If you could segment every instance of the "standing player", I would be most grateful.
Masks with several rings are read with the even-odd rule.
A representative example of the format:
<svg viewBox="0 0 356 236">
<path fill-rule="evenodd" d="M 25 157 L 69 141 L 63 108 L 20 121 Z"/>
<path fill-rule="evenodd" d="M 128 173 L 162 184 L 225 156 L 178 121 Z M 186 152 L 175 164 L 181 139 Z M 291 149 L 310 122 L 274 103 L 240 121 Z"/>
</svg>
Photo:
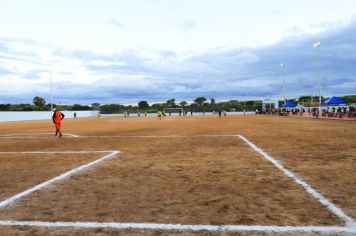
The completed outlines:
<svg viewBox="0 0 356 236">
<path fill-rule="evenodd" d="M 54 108 L 53 110 L 53 114 L 52 118 L 53 122 L 55 125 L 56 131 L 55 136 L 57 136 L 59 132 L 59 137 L 63 137 L 62 136 L 60 129 L 61 125 L 61 121 L 63 120 L 65 116 L 62 112 L 56 110 L 58 109 Z"/>
<path fill-rule="evenodd" d="M 158 120 L 161 120 L 162 114 L 162 112 L 160 111 L 157 112 Z"/>
</svg>

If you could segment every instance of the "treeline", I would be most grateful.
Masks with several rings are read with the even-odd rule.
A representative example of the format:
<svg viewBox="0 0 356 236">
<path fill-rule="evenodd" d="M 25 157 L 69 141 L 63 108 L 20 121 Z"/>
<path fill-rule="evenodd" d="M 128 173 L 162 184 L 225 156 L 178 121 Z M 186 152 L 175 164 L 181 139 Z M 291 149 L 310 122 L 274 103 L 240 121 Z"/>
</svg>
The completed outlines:
<svg viewBox="0 0 356 236">
<path fill-rule="evenodd" d="M 46 102 L 44 98 L 37 96 L 33 98 L 33 104 L 0 104 L 0 111 L 51 111 L 51 104 L 46 104 Z M 76 104 L 72 105 L 61 105 L 53 104 L 53 107 L 57 107 L 62 110 L 75 111 L 82 111 L 86 110 L 99 109 L 100 104 L 96 103 L 95 102 L 92 106 Z"/>
<path fill-rule="evenodd" d="M 151 105 L 146 101 L 141 101 L 136 105 L 130 105 L 126 106 L 117 104 L 113 104 L 101 105 L 100 108 L 101 113 L 105 114 L 120 113 L 128 112 L 133 113 L 140 111 L 141 112 L 146 112 L 150 113 L 165 109 L 166 108 L 182 108 L 189 113 L 190 111 L 197 112 L 211 112 L 220 110 L 233 111 L 254 111 L 257 109 L 261 110 L 262 102 L 258 100 L 244 101 L 232 100 L 224 102 L 216 102 L 213 98 L 208 101 L 205 97 L 197 97 L 193 103 L 189 104 L 185 101 L 181 101 L 178 104 L 174 98 L 170 99 L 163 103 L 156 103 Z"/>
<path fill-rule="evenodd" d="M 300 105 L 309 106 L 318 106 L 319 104 L 319 96 L 300 96 L 300 97 L 296 99 L 292 99 L 288 100 L 291 101 L 299 103 Z M 345 96 L 340 96 L 340 98 L 346 101 L 350 104 L 356 104 L 356 95 L 347 95 Z M 322 102 L 329 98 L 321 96 L 321 100 Z M 281 100 L 282 104 L 284 103 Z"/>
<path fill-rule="evenodd" d="M 136 105 L 107 104 L 101 105 L 98 103 L 94 103 L 90 105 L 79 105 L 81 104 L 67 105 L 53 104 L 54 107 L 57 107 L 61 110 L 75 111 L 88 110 L 100 110 L 102 114 L 122 113 L 127 112 L 134 113 L 139 111 L 142 112 L 156 112 L 165 108 L 182 108 L 188 112 L 190 111 L 197 112 L 209 112 L 221 110 L 232 111 L 255 111 L 256 109 L 261 110 L 262 106 L 262 100 L 253 100 L 245 101 L 233 100 L 221 102 L 216 102 L 214 98 L 208 99 L 204 97 L 198 97 L 190 104 L 186 101 L 175 102 L 177 101 L 173 98 L 161 103 L 156 103 L 151 105 L 146 101 L 141 101 Z M 46 104 L 46 101 L 40 97 L 34 97 L 33 104 L 0 104 L 0 111 L 51 111 L 51 104 Z M 300 96 L 299 98 L 290 100 L 305 106 L 314 106 L 318 105 L 319 97 L 317 96 Z M 356 103 L 356 95 L 349 95 L 345 96 L 340 97 L 350 103 Z M 284 101 L 279 101 L 280 105 L 282 105 Z M 326 98 L 322 97 L 323 102 Z"/>
<path fill-rule="evenodd" d="M 51 106 L 50 104 L 44 105 L 46 106 L 40 107 L 35 105 L 29 104 L 0 104 L 0 111 L 49 111 L 51 110 Z M 58 105 L 54 104 L 55 107 L 59 107 L 61 110 L 76 111 L 92 110 L 92 107 L 87 105 L 81 105 L 77 104 L 71 105 Z"/>
</svg>

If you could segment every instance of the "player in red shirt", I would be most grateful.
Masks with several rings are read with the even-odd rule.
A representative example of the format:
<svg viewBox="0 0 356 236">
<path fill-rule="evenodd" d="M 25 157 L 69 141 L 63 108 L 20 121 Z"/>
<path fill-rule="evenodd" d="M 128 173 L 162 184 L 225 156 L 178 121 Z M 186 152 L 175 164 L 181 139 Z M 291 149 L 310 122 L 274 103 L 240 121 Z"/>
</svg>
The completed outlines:
<svg viewBox="0 0 356 236">
<path fill-rule="evenodd" d="M 55 123 L 56 131 L 55 136 L 57 136 L 59 132 L 59 137 L 63 137 L 62 136 L 60 129 L 61 125 L 61 121 L 63 120 L 65 116 L 62 112 L 56 110 L 58 109 L 54 108 L 53 110 L 53 114 L 52 118 L 54 125 Z"/>
</svg>

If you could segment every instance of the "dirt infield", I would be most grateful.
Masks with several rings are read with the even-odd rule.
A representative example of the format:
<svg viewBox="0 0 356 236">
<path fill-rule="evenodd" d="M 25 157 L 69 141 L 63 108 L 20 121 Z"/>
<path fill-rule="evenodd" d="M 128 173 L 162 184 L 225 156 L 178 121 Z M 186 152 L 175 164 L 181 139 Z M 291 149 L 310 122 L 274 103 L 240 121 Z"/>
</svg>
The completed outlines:
<svg viewBox="0 0 356 236">
<path fill-rule="evenodd" d="M 0 187 L 0 201 L 8 197 L 54 177 L 77 166 L 98 158 L 98 154 L 75 154 L 77 155 L 59 153 L 61 154 L 4 154 L 0 153 L 0 180 L 1 178 Z"/>
<path fill-rule="evenodd" d="M 253 116 L 232 116 L 220 119 L 215 117 L 196 117 L 171 117 L 158 121 L 153 117 L 129 118 L 115 118 L 64 120 L 63 131 L 80 137 L 67 137 L 60 139 L 44 135 L 39 138 L 31 138 L 31 133 L 49 133 L 53 128 L 49 121 L 0 123 L 0 151 L 15 151 L 118 150 L 123 152 L 119 158 L 111 159 L 94 168 L 74 176 L 70 179 L 29 195 L 11 206 L 0 209 L 0 220 L 79 221 L 118 222 L 139 222 L 223 225 L 234 224 L 243 225 L 286 225 L 297 226 L 320 225 L 343 225 L 344 222 L 313 198 L 300 186 L 287 177 L 238 138 L 231 136 L 203 136 L 207 135 L 243 135 L 281 162 L 284 166 L 306 181 L 350 216 L 356 218 L 356 162 L 355 123 L 349 122 L 291 119 L 283 117 Z M 67 234 L 86 231 L 85 235 L 97 232 L 109 235 L 113 232 L 120 232 L 130 235 L 131 231 L 124 230 L 119 231 L 94 229 L 90 230 L 25 228 L 0 226 L 3 232 L 16 233 L 42 232 L 56 234 L 64 230 Z M 48 178 L 46 174 L 39 171 L 33 177 L 28 170 L 45 165 L 32 162 L 35 157 L 30 157 L 21 163 L 21 168 L 15 171 L 17 161 L 7 160 L 9 173 L 13 171 L 26 173 L 26 186 L 37 178 L 40 180 Z M 11 186 L 21 186 L 21 177 L 0 174 L 0 183 L 7 182 Z M 47 161 L 54 166 L 77 166 L 81 160 L 68 159 L 65 163 L 58 164 L 47 157 Z M 132 231 L 139 234 L 155 235 L 154 231 Z M 0 185 L 0 191 L 10 192 Z M 21 138 L 21 133 L 27 133 L 26 138 Z M 0 154 L 0 163 L 4 163 Z"/>
<path fill-rule="evenodd" d="M 14 220 L 69 221 L 132 222 L 178 223 L 189 224 L 212 224 L 216 225 L 225 224 L 302 225 L 307 222 L 313 225 L 328 225 L 339 224 L 338 220 L 299 187 L 252 151 L 237 138 L 223 137 L 201 137 L 203 138 L 134 139 L 121 139 L 115 141 L 116 145 L 122 146 L 124 153 L 120 158 L 113 159 L 93 170 L 73 177 L 70 181 L 64 182 L 30 196 L 6 211 L 6 218 Z M 301 204 L 307 204 L 308 208 L 300 208 Z M 50 215 L 42 213 L 52 211 Z M 33 211 L 40 208 L 38 212 Z"/>
</svg>

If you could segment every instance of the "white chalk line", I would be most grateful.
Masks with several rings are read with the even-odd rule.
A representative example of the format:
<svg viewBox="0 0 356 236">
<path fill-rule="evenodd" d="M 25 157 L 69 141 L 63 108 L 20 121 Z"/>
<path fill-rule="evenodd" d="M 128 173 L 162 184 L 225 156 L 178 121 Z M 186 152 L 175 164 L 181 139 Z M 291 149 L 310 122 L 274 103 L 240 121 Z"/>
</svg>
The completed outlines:
<svg viewBox="0 0 356 236">
<path fill-rule="evenodd" d="M 188 138 L 207 137 L 234 137 L 237 135 L 105 135 L 99 136 L 101 135 L 95 135 L 81 136 L 77 135 L 76 137 L 72 136 L 67 136 L 67 138 Z M 31 136 L 27 136 L 19 137 L 21 136 L 17 137 L 0 137 L 0 139 L 44 139 L 49 137 L 37 136 L 39 137 Z"/>
<path fill-rule="evenodd" d="M 85 138 L 118 138 L 122 137 L 124 138 L 128 137 L 135 138 L 176 138 L 197 137 L 236 137 L 236 134 L 199 134 L 171 135 L 81 135 L 69 133 L 65 133 L 62 135 L 66 136 Z M 22 138 L 29 137 L 38 138 L 38 136 L 45 135 L 53 135 L 53 133 L 20 133 L 16 134 L 0 134 L 0 138 L 8 138 L 17 137 Z M 47 138 L 49 137 L 44 137 Z"/>
<path fill-rule="evenodd" d="M 200 135 L 91 135 L 84 136 L 82 135 L 78 137 L 80 138 L 176 138 L 203 137 L 236 137 L 236 135 L 234 134 L 202 134 Z"/>
<path fill-rule="evenodd" d="M 219 135 L 211 135 L 207 134 L 205 135 L 75 135 L 76 138 L 176 138 L 203 137 L 236 137 L 236 135 L 234 134 L 229 134 L 223 135 L 225 134 Z M 49 137 L 44 137 L 24 136 L 22 137 L 20 136 L 16 137 L 0 137 L 1 138 L 47 138 Z M 70 136 L 73 137 L 75 136 Z"/>
<path fill-rule="evenodd" d="M 246 143 L 254 150 L 270 162 L 283 173 L 288 177 L 292 179 L 298 184 L 302 186 L 311 196 L 318 200 L 321 204 L 325 206 L 333 213 L 346 222 L 346 226 L 347 225 L 351 226 L 355 224 L 354 220 L 343 212 L 341 208 L 338 207 L 327 199 L 322 195 L 314 189 L 306 182 L 300 178 L 295 175 L 294 173 L 287 169 L 278 161 L 265 152 L 247 139 L 243 136 L 242 135 L 238 135 L 238 137 L 244 141 Z"/>
<path fill-rule="evenodd" d="M 80 166 L 64 173 L 58 176 L 47 181 L 37 185 L 20 193 L 17 194 L 2 201 L 0 201 L 0 208 L 7 206 L 13 203 L 21 198 L 34 192 L 48 187 L 53 184 L 60 181 L 70 177 L 91 167 L 105 160 L 115 156 L 119 154 L 121 152 L 117 151 L 112 151 L 112 152 L 96 160 Z M 32 153 L 34 152 L 29 152 Z"/>
<path fill-rule="evenodd" d="M 14 152 L 0 152 L 0 155 L 13 154 L 83 154 L 100 153 L 109 153 L 116 152 L 112 150 L 110 151 L 32 151 Z"/>
<path fill-rule="evenodd" d="M 193 137 L 191 138 L 198 137 L 236 137 L 236 134 L 200 134 L 194 135 L 196 134 L 188 135 L 80 135 L 76 134 L 66 133 L 65 136 L 73 138 L 186 138 Z M 49 134 L 54 135 L 51 133 L 32 133 L 35 135 L 31 135 L 30 133 L 28 134 L 14 134 L 0 135 L 0 138 L 7 139 L 28 139 L 47 138 L 49 137 L 39 136 L 35 136 L 38 134 L 42 135 L 47 134 Z"/>
<path fill-rule="evenodd" d="M 169 224 L 147 223 L 130 223 L 108 222 L 56 222 L 34 221 L 0 221 L 0 225 L 5 226 L 25 226 L 36 227 L 59 228 L 69 227 L 72 228 L 87 228 L 92 229 L 99 228 L 126 229 L 161 230 L 193 231 L 251 231 L 274 232 L 308 232 L 331 233 L 356 233 L 356 227 L 327 226 L 274 226 L 252 225 L 199 225 L 177 224 Z"/>
<path fill-rule="evenodd" d="M 328 209 L 345 221 L 348 227 L 332 226 L 270 226 L 248 225 L 222 225 L 218 226 L 210 225 L 192 225 L 170 224 L 138 223 L 101 222 L 54 222 L 32 221 L 0 221 L 0 225 L 15 226 L 27 226 L 52 227 L 68 227 L 91 228 L 106 228 L 129 229 L 143 229 L 166 230 L 198 230 L 221 231 L 262 231 L 285 232 L 291 231 L 310 232 L 340 233 L 345 232 L 355 233 L 356 231 L 355 223 L 352 218 L 348 216 L 341 210 L 315 190 L 308 184 L 290 171 L 282 166 L 279 162 L 271 157 L 266 153 L 241 135 L 219 134 L 215 134 L 211 135 L 208 134 L 204 135 L 106 135 L 86 136 L 72 135 L 76 137 L 87 138 L 170 138 L 203 137 L 234 137 L 238 136 L 256 151 L 273 164 L 277 168 L 281 170 L 286 175 L 300 185 L 304 187 L 306 191 L 319 201 L 322 204 L 328 207 Z M 110 151 L 79 151 L 76 153 L 107 152 L 112 152 Z M 21 152 L 24 153 L 71 153 L 69 152 Z M 0 152 L 1 154 L 6 152 Z"/>
<path fill-rule="evenodd" d="M 0 137 L 4 137 L 15 136 L 24 136 L 39 135 L 49 135 L 54 133 L 14 133 L 12 134 L 1 134 Z"/>
<path fill-rule="evenodd" d="M 63 133 L 74 138 L 78 138 L 79 136 L 75 134 L 67 133 Z"/>
<path fill-rule="evenodd" d="M 52 136 L 55 137 L 54 134 L 55 133 L 19 133 L 15 134 L 2 134 L 0 135 L 0 139 L 29 139 L 48 138 Z M 63 133 L 63 137 L 78 138 L 79 136 L 75 134 L 69 133 Z"/>
</svg>

